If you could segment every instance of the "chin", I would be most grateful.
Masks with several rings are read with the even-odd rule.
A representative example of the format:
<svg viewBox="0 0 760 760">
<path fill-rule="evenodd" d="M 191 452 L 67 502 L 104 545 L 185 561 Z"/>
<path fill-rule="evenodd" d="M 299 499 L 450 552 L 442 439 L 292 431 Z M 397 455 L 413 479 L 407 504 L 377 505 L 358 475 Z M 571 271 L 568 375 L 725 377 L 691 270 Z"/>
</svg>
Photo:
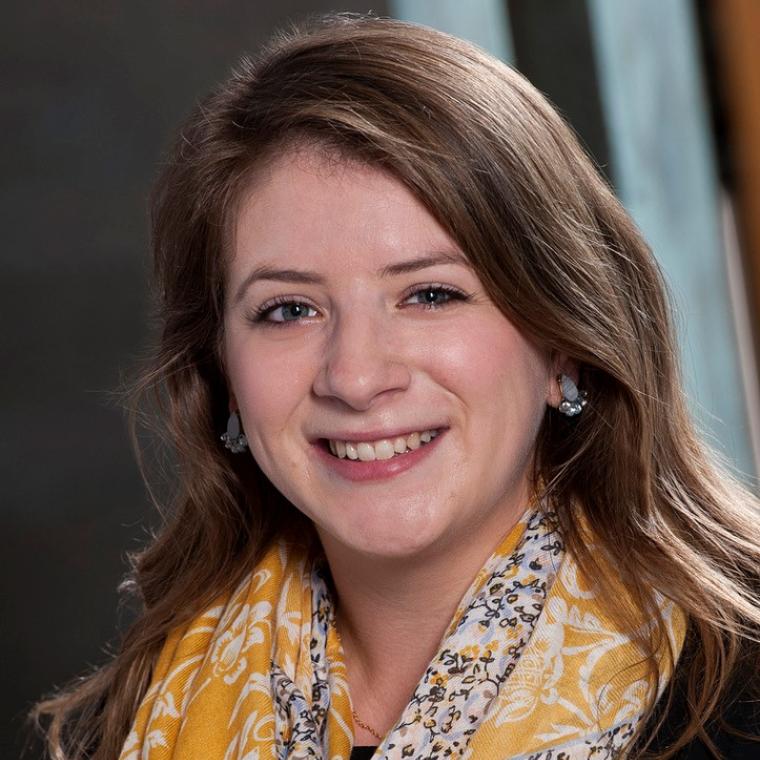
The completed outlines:
<svg viewBox="0 0 760 760">
<path fill-rule="evenodd" d="M 413 521 L 405 521 L 400 519 L 390 522 L 383 520 L 383 525 L 368 523 L 342 538 L 343 543 L 357 551 L 385 558 L 408 559 L 422 555 L 441 540 L 443 531 L 434 527 L 428 519 L 422 524 L 417 524 Z"/>
</svg>

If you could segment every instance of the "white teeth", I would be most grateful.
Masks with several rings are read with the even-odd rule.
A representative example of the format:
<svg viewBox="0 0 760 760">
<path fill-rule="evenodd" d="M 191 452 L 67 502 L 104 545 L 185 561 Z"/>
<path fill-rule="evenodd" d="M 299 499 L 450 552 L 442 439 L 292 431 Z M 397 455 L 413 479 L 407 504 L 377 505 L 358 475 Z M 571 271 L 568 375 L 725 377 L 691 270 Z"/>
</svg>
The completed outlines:
<svg viewBox="0 0 760 760">
<path fill-rule="evenodd" d="M 362 442 L 357 445 L 358 456 L 360 460 L 366 462 L 370 461 L 374 461 L 376 458 L 375 450 L 372 444 Z"/>
<path fill-rule="evenodd" d="M 417 449 L 422 445 L 428 443 L 439 434 L 438 430 L 431 429 L 412 433 L 407 436 L 399 436 L 393 439 L 384 439 L 373 442 L 354 442 L 329 439 L 328 443 L 331 453 L 337 457 L 364 461 L 385 460 Z"/>
<path fill-rule="evenodd" d="M 388 440 L 382 440 L 374 444 L 374 451 L 378 460 L 386 460 L 392 458 L 396 452 L 395 452 L 393 444 Z"/>
</svg>

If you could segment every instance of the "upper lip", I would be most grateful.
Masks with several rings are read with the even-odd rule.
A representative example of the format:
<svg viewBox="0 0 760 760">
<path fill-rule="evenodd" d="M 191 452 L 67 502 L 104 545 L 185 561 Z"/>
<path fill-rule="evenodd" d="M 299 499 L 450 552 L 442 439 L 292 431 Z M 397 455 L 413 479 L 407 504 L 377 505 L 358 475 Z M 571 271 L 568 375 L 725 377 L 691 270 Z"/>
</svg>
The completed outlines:
<svg viewBox="0 0 760 760">
<path fill-rule="evenodd" d="M 405 437 L 415 432 L 422 432 L 428 430 L 442 430 L 447 427 L 438 423 L 437 425 L 416 427 L 408 427 L 392 429 L 377 429 L 373 430 L 369 429 L 358 432 L 343 431 L 327 434 L 320 434 L 311 439 L 315 442 L 322 439 L 342 441 L 363 442 L 376 441 L 386 439 L 393 439 L 399 437 Z"/>
</svg>

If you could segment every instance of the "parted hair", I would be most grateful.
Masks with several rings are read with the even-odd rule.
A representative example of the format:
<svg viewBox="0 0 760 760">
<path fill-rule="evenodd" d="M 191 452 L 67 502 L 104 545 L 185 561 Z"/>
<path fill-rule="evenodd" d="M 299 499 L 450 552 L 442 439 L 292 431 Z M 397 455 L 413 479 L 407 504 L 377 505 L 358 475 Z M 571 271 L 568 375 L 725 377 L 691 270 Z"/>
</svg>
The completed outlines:
<svg viewBox="0 0 760 760">
<path fill-rule="evenodd" d="M 516 71 L 468 43 L 429 28 L 379 17 L 336 15 L 315 19 L 275 36 L 254 59 L 243 58 L 226 81 L 201 102 L 183 126 L 153 191 L 151 213 L 155 284 L 160 333 L 155 352 L 135 387 L 136 407 L 159 417 L 173 452 L 177 475 L 159 532 L 134 559 L 130 585 L 143 607 L 111 663 L 35 707 L 34 718 L 44 723 L 52 757 L 112 759 L 119 754 L 167 633 L 193 616 L 245 574 L 273 536 L 286 528 L 309 531 L 307 521 L 277 492 L 250 457 L 230 456 L 218 442 L 229 409 L 221 344 L 225 291 L 225 256 L 237 204 L 263 163 L 306 144 L 335 157 L 383 168 L 405 184 L 458 243 L 495 304 L 514 325 L 541 346 L 576 359 L 589 402 L 582 415 L 569 420 L 548 409 L 536 442 L 534 482 L 556 511 L 569 549 L 598 585 L 612 613 L 627 622 L 658 613 L 657 593 L 675 601 L 687 613 L 693 652 L 686 666 L 690 717 L 663 758 L 671 757 L 715 716 L 740 659 L 760 627 L 757 575 L 760 564 L 757 500 L 720 467 L 695 430 L 682 392 L 672 320 L 663 278 L 646 243 L 569 128 L 542 95 Z M 613 597 L 579 526 L 592 524 L 598 545 L 611 558 L 631 593 L 628 601 Z M 642 655 L 656 672 L 658 652 L 668 646 L 662 624 L 641 637 Z"/>
</svg>

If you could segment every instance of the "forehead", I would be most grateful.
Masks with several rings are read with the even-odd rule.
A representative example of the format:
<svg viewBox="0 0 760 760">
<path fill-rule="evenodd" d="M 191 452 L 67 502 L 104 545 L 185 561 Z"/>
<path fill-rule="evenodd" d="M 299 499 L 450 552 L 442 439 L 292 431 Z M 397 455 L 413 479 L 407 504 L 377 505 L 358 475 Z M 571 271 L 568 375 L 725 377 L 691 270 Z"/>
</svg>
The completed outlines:
<svg viewBox="0 0 760 760">
<path fill-rule="evenodd" d="M 385 170 L 326 152 L 314 147 L 289 151 L 257 171 L 243 191 L 233 227 L 231 277 L 237 268 L 255 263 L 300 264 L 312 267 L 323 266 L 372 264 L 373 270 L 377 265 L 427 250 L 456 250 L 457 246 L 423 204 L 401 181 Z"/>
</svg>

